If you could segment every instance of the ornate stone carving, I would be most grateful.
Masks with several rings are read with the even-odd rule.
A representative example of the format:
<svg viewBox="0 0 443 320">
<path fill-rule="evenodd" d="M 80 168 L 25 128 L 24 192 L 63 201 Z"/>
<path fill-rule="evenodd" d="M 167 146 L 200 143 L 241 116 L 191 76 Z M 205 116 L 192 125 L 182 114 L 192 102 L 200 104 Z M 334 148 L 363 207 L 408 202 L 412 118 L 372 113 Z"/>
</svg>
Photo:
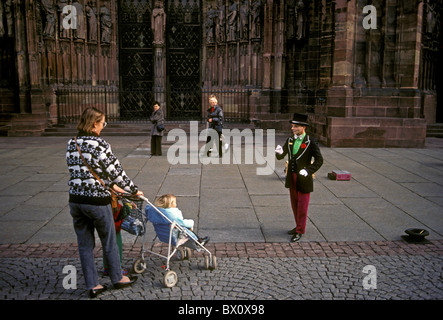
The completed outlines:
<svg viewBox="0 0 443 320">
<path fill-rule="evenodd" d="M 261 15 L 261 0 L 255 0 L 251 5 L 251 38 L 253 39 L 262 37 L 261 36 L 261 30 L 262 26 Z"/>
<path fill-rule="evenodd" d="M 88 4 L 85 9 L 86 13 L 87 23 L 87 32 L 88 34 L 87 38 L 88 42 L 96 42 L 97 40 L 97 11 L 95 1 L 89 1 Z"/>
<path fill-rule="evenodd" d="M 40 0 L 42 1 L 42 5 L 45 16 L 45 24 L 43 33 L 44 37 L 49 38 L 53 38 L 55 37 L 55 33 L 57 20 L 57 10 L 54 3 L 54 0 Z"/>
<path fill-rule="evenodd" d="M 218 17 L 216 21 L 216 39 L 218 43 L 222 43 L 226 41 L 226 16 L 224 0 L 218 0 L 217 8 L 218 12 Z"/>
<path fill-rule="evenodd" d="M 74 1 L 72 5 L 76 8 L 77 20 L 77 24 L 76 29 L 73 30 L 74 39 L 79 39 L 84 40 L 86 37 L 86 27 L 85 10 L 84 12 L 83 7 L 78 1 Z"/>
<path fill-rule="evenodd" d="M 218 14 L 217 10 L 211 7 L 208 9 L 207 16 L 205 21 L 205 25 L 204 25 L 206 33 L 206 42 L 209 43 L 214 43 L 216 39 L 216 35 L 215 32 Z"/>
<path fill-rule="evenodd" d="M 163 46 L 165 43 L 165 35 L 166 19 L 166 15 L 163 6 L 163 2 L 161 1 L 156 1 L 156 4 L 152 14 L 152 25 L 151 27 L 153 31 L 154 35 L 154 39 L 153 44 L 157 46 Z"/>
<path fill-rule="evenodd" d="M 237 39 L 238 25 L 238 16 L 237 18 L 238 12 L 238 4 L 236 0 L 234 0 L 230 5 L 228 9 L 228 17 L 227 15 L 228 20 L 227 37 L 227 41 L 236 41 Z"/>
<path fill-rule="evenodd" d="M 112 28 L 112 19 L 110 11 L 108 7 L 106 6 L 110 4 L 107 1 L 100 9 L 100 16 L 101 36 L 101 43 L 104 44 L 110 44 L 111 40 Z"/>
</svg>

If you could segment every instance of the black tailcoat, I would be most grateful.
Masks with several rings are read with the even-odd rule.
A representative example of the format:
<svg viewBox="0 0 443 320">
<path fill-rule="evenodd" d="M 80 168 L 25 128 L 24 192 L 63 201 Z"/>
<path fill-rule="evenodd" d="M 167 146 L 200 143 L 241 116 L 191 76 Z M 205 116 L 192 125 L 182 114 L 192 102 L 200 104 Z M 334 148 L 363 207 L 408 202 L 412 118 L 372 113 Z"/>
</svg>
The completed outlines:
<svg viewBox="0 0 443 320">
<path fill-rule="evenodd" d="M 286 176 L 285 187 L 290 189 L 292 181 L 291 177 L 293 172 L 297 174 L 297 182 L 296 189 L 301 192 L 306 193 L 313 192 L 313 179 L 312 174 L 316 172 L 323 164 L 323 158 L 321 154 L 320 149 L 316 141 L 310 139 L 310 137 L 306 134 L 300 147 L 297 153 L 293 155 L 294 138 L 292 137 L 287 139 L 283 147 L 283 155 L 276 154 L 277 160 L 281 160 L 288 154 L 288 171 Z M 298 173 L 303 169 L 307 169 L 308 174 L 306 178 Z M 312 163 L 312 157 L 314 160 Z"/>
</svg>

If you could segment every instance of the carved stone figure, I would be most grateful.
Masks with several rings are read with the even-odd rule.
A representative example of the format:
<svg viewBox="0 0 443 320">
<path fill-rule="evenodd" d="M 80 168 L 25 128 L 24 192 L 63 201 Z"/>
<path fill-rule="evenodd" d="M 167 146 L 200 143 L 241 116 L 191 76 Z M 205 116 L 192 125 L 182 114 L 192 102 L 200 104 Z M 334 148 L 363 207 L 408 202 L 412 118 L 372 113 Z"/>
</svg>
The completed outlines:
<svg viewBox="0 0 443 320">
<path fill-rule="evenodd" d="M 112 24 L 112 20 L 110 12 L 107 6 L 108 2 L 106 2 L 105 5 L 100 8 L 100 14 L 101 34 L 101 42 L 105 44 L 109 44 L 111 42 Z"/>
<path fill-rule="evenodd" d="M 240 17 L 239 22 L 240 20 L 239 31 L 239 38 L 243 40 L 247 40 L 248 39 L 249 29 L 249 13 L 250 15 L 249 6 L 249 0 L 245 0 L 241 3 L 240 8 Z"/>
<path fill-rule="evenodd" d="M 13 20 L 12 1 L 10 0 L 6 0 L 5 3 L 4 11 L 6 19 L 7 31 L 7 35 L 8 37 L 12 37 L 14 36 L 13 31 Z"/>
<path fill-rule="evenodd" d="M 305 34 L 305 29 L 304 31 L 305 25 L 305 15 L 304 10 L 305 4 L 304 6 L 303 0 L 298 0 L 295 7 L 296 28 L 296 36 L 297 40 L 304 38 Z"/>
<path fill-rule="evenodd" d="M 288 0 L 287 9 L 287 15 L 288 19 L 287 28 L 287 32 L 286 32 L 288 39 L 291 39 L 295 37 L 296 21 L 295 4 L 295 0 Z"/>
<path fill-rule="evenodd" d="M 89 1 L 87 6 L 86 7 L 87 26 L 88 34 L 88 41 L 93 42 L 97 41 L 97 10 L 93 1 Z"/>
<path fill-rule="evenodd" d="M 251 16 L 252 14 L 251 21 L 252 25 L 251 26 L 251 37 L 254 38 L 260 38 L 261 36 L 261 0 L 255 0 L 251 5 Z"/>
<path fill-rule="evenodd" d="M 42 0 L 42 6 L 46 16 L 46 21 L 43 33 L 45 37 L 50 38 L 54 38 L 55 33 L 55 29 L 57 18 L 57 13 L 55 5 L 53 0 Z"/>
<path fill-rule="evenodd" d="M 228 15 L 228 25 L 227 40 L 229 41 L 233 41 L 237 40 L 237 36 L 238 20 L 237 16 L 238 14 L 238 5 L 236 1 L 235 1 L 229 6 Z"/>
<path fill-rule="evenodd" d="M 5 34 L 5 28 L 3 22 L 3 5 L 1 1 L 0 3 L 0 38 L 4 36 Z"/>
<path fill-rule="evenodd" d="M 206 35 L 206 39 L 207 43 L 214 43 L 215 41 L 215 31 L 216 21 L 218 14 L 217 10 L 211 7 L 208 11 L 206 20 L 205 25 Z"/>
<path fill-rule="evenodd" d="M 226 29 L 225 31 L 226 25 L 226 14 L 225 9 L 224 0 L 218 0 L 217 9 L 218 7 L 218 18 L 216 24 L 216 33 L 217 41 L 218 43 L 222 43 L 226 41 Z"/>
<path fill-rule="evenodd" d="M 68 6 L 68 0 L 59 0 L 58 5 L 58 10 L 60 19 L 59 20 L 59 34 L 60 38 L 68 38 L 69 36 L 69 30 L 64 28 L 63 26 L 63 22 L 64 18 L 69 14 L 67 13 L 63 13 L 63 9 L 67 4 Z"/>
<path fill-rule="evenodd" d="M 83 6 L 77 1 L 75 1 L 72 5 L 76 8 L 77 20 L 77 28 L 73 30 L 74 35 L 74 39 L 79 39 L 84 40 L 86 37 L 85 12 L 84 14 Z"/>
<path fill-rule="evenodd" d="M 158 46 L 164 45 L 165 41 L 165 35 L 164 37 L 166 25 L 166 15 L 163 6 L 163 2 L 161 1 L 156 1 L 156 4 L 152 14 L 152 19 L 151 26 L 154 33 L 154 40 L 153 44 L 156 45 L 160 45 Z"/>
</svg>

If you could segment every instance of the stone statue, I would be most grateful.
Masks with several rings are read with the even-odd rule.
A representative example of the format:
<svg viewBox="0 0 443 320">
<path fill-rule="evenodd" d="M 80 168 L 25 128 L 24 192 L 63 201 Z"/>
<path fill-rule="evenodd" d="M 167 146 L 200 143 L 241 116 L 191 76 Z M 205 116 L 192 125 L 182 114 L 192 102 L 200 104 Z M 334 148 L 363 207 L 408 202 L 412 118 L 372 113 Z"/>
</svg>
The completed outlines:
<svg viewBox="0 0 443 320">
<path fill-rule="evenodd" d="M 106 5 L 109 2 L 106 2 L 100 9 L 100 15 L 101 35 L 101 43 L 108 44 L 111 42 L 112 24 L 112 20 L 111 16 L 110 11 Z"/>
<path fill-rule="evenodd" d="M 251 14 L 252 16 L 251 21 L 252 25 L 251 28 L 251 37 L 254 38 L 260 38 L 261 36 L 261 0 L 255 0 L 251 5 Z"/>
<path fill-rule="evenodd" d="M 236 1 L 235 1 L 229 6 L 228 15 L 228 31 L 227 33 L 228 41 L 233 41 L 237 40 L 237 36 L 238 18 L 237 19 L 238 11 L 238 5 Z"/>
<path fill-rule="evenodd" d="M 68 5 L 68 0 L 59 0 L 58 4 L 59 20 L 59 34 L 60 38 L 68 38 L 69 36 L 69 29 L 65 29 L 63 26 L 63 22 L 64 18 L 69 14 L 67 13 L 63 13 L 63 10 L 66 5 Z"/>
<path fill-rule="evenodd" d="M 42 0 L 42 6 L 44 11 L 46 15 L 46 21 L 43 33 L 44 36 L 48 38 L 54 38 L 55 34 L 55 29 L 57 18 L 57 13 L 54 2 L 53 0 Z"/>
<path fill-rule="evenodd" d="M 304 31 L 305 25 L 305 15 L 304 10 L 305 4 L 304 6 L 303 0 L 298 0 L 295 7 L 296 30 L 296 36 L 297 40 L 300 40 L 305 37 L 305 29 Z"/>
<path fill-rule="evenodd" d="M 225 9 L 224 0 L 218 0 L 218 6 L 217 4 L 218 12 L 218 18 L 216 22 L 216 32 L 217 42 L 222 43 L 226 41 L 226 33 L 225 29 L 226 25 L 226 14 Z"/>
<path fill-rule="evenodd" d="M 83 7 L 78 1 L 75 1 L 72 5 L 76 8 L 77 18 L 77 24 L 76 29 L 72 30 L 74 31 L 74 39 L 79 39 L 84 40 L 86 37 L 86 33 L 85 16 L 84 12 Z"/>
<path fill-rule="evenodd" d="M 156 1 L 156 4 L 152 14 L 152 18 L 151 27 L 154 33 L 154 39 L 153 44 L 156 45 L 160 46 L 164 45 L 165 41 L 165 35 L 164 37 L 166 25 L 166 15 L 163 6 L 163 2 L 161 1 Z"/>
<path fill-rule="evenodd" d="M 295 0 L 290 0 L 288 1 L 287 10 L 288 21 L 287 26 L 287 38 L 290 39 L 294 38 L 295 37 L 296 21 L 295 4 Z"/>
<path fill-rule="evenodd" d="M 6 18 L 7 31 L 7 35 L 8 37 L 12 37 L 14 36 L 13 31 L 13 20 L 12 1 L 10 0 L 6 0 L 5 3 L 4 11 Z"/>
<path fill-rule="evenodd" d="M 0 3 L 0 38 L 4 36 L 5 34 L 5 28 L 3 22 L 3 5 L 1 1 Z"/>
<path fill-rule="evenodd" d="M 250 13 L 249 8 L 249 0 L 245 0 L 241 3 L 239 13 L 240 13 L 240 17 L 239 22 L 240 20 L 239 31 L 239 38 L 243 40 L 247 40 L 248 39 L 249 29 L 249 17 Z"/>
<path fill-rule="evenodd" d="M 206 23 L 205 21 L 206 39 L 207 43 L 214 43 L 215 41 L 215 28 L 217 16 L 218 15 L 217 10 L 211 7 L 208 11 L 207 16 Z"/>
<path fill-rule="evenodd" d="M 89 0 L 88 4 L 85 9 L 86 9 L 87 24 L 88 36 L 87 38 L 89 42 L 96 42 L 97 40 L 97 10 L 94 2 Z"/>
</svg>

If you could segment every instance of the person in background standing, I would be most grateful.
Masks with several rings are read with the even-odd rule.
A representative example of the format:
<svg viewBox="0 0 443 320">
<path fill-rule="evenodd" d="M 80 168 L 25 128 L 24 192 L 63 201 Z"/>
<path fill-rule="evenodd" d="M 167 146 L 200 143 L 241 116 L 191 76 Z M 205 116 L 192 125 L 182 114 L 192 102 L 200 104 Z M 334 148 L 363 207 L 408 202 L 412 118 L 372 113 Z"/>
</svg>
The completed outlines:
<svg viewBox="0 0 443 320">
<path fill-rule="evenodd" d="M 215 95 L 210 95 L 209 100 L 210 106 L 211 106 L 208 110 L 208 125 L 210 129 L 214 129 L 218 135 L 218 140 L 215 144 L 217 145 L 218 151 L 218 155 L 221 159 L 223 153 L 222 148 L 223 139 L 222 141 L 223 119 L 223 110 L 218 106 L 218 102 Z M 211 151 L 212 153 L 212 148 L 210 148 L 205 152 L 209 158 Z M 209 146 L 210 138 L 209 134 L 206 143 L 207 148 Z M 215 142 L 211 142 L 211 145 Z"/>
<path fill-rule="evenodd" d="M 154 101 L 154 111 L 151 116 L 150 119 L 153 125 L 151 129 L 151 156 L 162 156 L 162 139 L 164 128 L 164 115 L 159 103 Z"/>
</svg>

